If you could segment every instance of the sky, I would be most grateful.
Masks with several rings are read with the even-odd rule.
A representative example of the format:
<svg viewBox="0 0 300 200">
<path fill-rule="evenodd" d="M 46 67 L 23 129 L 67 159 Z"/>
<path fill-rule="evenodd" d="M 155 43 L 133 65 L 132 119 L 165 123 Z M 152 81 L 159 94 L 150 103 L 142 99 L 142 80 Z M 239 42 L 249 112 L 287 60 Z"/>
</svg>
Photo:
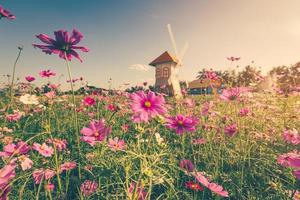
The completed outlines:
<svg viewBox="0 0 300 200">
<path fill-rule="evenodd" d="M 83 64 L 74 59 L 71 63 L 72 72 L 74 78 L 83 76 L 91 85 L 102 87 L 108 87 L 110 77 L 112 86 L 116 90 L 125 83 L 135 85 L 144 81 L 154 83 L 154 68 L 147 65 L 154 59 L 166 50 L 174 53 L 166 25 L 171 23 L 179 51 L 188 41 L 189 47 L 183 59 L 184 64 L 179 71 L 179 79 L 192 82 L 202 68 L 228 69 L 230 64 L 226 57 L 233 56 L 242 58 L 237 64 L 242 67 L 251 64 L 257 67 L 261 67 L 262 71 L 266 72 L 275 66 L 284 65 L 290 65 L 300 61 L 300 0 L 155 0 L 0 0 L 0 4 L 16 15 L 17 19 L 12 21 L 4 19 L 0 20 L 0 79 L 2 83 L 5 79 L 3 75 L 11 73 L 13 64 L 17 54 L 17 45 L 23 45 L 24 49 L 17 67 L 17 75 L 22 81 L 26 75 L 32 75 L 37 77 L 37 84 L 41 84 L 47 81 L 38 77 L 38 72 L 44 69 L 51 69 L 59 75 L 51 80 L 54 84 L 60 81 L 64 86 L 67 79 L 67 71 L 65 62 L 56 55 L 47 55 L 32 47 L 32 43 L 40 43 L 34 35 L 44 33 L 53 37 L 53 32 L 62 29 L 70 31 L 75 28 L 84 34 L 84 38 L 79 45 L 89 47 L 90 53 L 79 53 L 84 60 Z"/>
</svg>

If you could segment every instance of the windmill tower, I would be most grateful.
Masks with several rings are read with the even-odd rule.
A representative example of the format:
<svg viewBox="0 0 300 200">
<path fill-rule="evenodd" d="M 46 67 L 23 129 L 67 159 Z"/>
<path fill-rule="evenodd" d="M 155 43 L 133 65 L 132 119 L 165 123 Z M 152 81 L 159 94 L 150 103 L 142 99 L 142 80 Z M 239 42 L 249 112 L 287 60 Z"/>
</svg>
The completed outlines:
<svg viewBox="0 0 300 200">
<path fill-rule="evenodd" d="M 177 47 L 170 23 L 167 26 L 170 37 L 173 47 L 174 48 L 175 56 L 171 55 L 168 51 L 166 51 L 158 57 L 152 61 L 149 65 L 155 67 L 155 87 L 160 91 L 165 91 L 176 98 L 181 98 L 182 94 L 180 85 L 178 77 L 178 70 L 181 65 L 182 67 L 182 60 L 185 53 L 187 50 L 188 46 L 187 42 L 185 45 L 178 55 Z"/>
</svg>

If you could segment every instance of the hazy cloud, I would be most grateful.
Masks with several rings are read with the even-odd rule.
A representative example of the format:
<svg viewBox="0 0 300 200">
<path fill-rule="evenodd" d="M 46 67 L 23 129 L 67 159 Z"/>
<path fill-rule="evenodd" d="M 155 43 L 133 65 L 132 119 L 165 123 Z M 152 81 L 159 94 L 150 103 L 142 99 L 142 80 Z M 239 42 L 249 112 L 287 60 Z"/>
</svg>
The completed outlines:
<svg viewBox="0 0 300 200">
<path fill-rule="evenodd" d="M 129 66 L 129 69 L 133 70 L 142 71 L 148 71 L 149 70 L 149 66 L 148 65 L 138 64 L 131 64 L 133 65 Z"/>
</svg>

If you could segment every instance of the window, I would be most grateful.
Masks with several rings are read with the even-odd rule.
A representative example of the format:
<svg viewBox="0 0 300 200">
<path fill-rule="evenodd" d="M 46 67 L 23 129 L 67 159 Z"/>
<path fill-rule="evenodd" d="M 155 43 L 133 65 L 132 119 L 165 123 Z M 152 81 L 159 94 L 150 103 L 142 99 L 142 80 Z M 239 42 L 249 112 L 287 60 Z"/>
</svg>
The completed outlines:
<svg viewBox="0 0 300 200">
<path fill-rule="evenodd" d="M 169 77 L 169 68 L 168 67 L 164 67 L 163 70 L 163 77 L 165 78 Z"/>
<path fill-rule="evenodd" d="M 161 76 L 161 69 L 160 68 L 156 68 L 156 78 L 160 78 Z"/>
</svg>

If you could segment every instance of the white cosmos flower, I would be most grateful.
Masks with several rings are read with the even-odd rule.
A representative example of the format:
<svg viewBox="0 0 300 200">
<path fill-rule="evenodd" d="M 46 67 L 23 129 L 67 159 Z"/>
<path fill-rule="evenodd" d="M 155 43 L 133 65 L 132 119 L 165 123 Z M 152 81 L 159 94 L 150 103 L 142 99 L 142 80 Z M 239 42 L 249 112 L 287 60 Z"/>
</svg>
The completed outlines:
<svg viewBox="0 0 300 200">
<path fill-rule="evenodd" d="M 39 104 L 38 97 L 36 95 L 24 94 L 26 95 L 22 95 L 19 99 L 23 104 L 32 105 L 37 105 Z"/>
</svg>

